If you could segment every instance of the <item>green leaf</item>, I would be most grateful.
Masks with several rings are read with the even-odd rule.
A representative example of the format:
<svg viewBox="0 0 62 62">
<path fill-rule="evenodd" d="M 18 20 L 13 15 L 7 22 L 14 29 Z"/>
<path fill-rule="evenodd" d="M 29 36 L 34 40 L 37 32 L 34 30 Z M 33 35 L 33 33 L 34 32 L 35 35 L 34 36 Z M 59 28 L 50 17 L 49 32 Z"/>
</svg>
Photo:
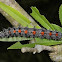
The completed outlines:
<svg viewBox="0 0 62 62">
<path fill-rule="evenodd" d="M 16 43 L 6 49 L 21 49 L 19 48 L 23 45 L 19 42 L 16 42 Z"/>
<path fill-rule="evenodd" d="M 0 41 L 7 42 L 12 42 L 25 40 L 32 40 L 34 38 L 30 38 L 22 37 L 11 37 L 7 38 L 0 38 Z"/>
<path fill-rule="evenodd" d="M 51 24 L 55 29 L 57 31 L 62 32 L 62 28 L 59 26 L 55 24 Z"/>
<path fill-rule="evenodd" d="M 26 44 L 23 45 L 19 42 L 17 42 L 11 46 L 6 49 L 20 49 L 24 47 L 28 47 L 32 48 L 36 46 L 34 45 L 44 45 L 48 46 L 53 45 L 62 44 L 62 42 L 60 41 L 54 41 L 56 42 L 53 41 L 49 42 L 51 41 L 46 41 L 48 42 L 44 41 L 40 43 L 38 41 L 38 43 Z"/>
<path fill-rule="evenodd" d="M 7 13 L 19 23 L 23 26 L 26 27 L 28 24 L 28 27 L 32 27 L 34 26 L 30 25 L 31 21 L 28 19 L 18 11 L 11 7 L 1 2 L 0 3 L 0 8 L 6 12 Z"/>
<path fill-rule="evenodd" d="M 59 18 L 62 26 L 62 4 L 59 9 Z"/>
<path fill-rule="evenodd" d="M 44 27 L 47 29 L 55 30 L 53 27 L 45 17 L 46 16 L 41 15 L 36 7 L 31 7 L 32 11 L 32 13 L 30 15 L 36 20 Z"/>
<path fill-rule="evenodd" d="M 59 42 L 56 40 L 51 40 L 47 39 L 35 38 L 36 42 L 36 43 L 40 43 L 49 41 L 49 42 L 53 41 L 54 42 Z"/>
<path fill-rule="evenodd" d="M 20 42 L 16 42 L 16 43 L 6 49 L 21 49 L 23 47 L 28 47 L 32 48 L 36 45 L 34 43 L 32 44 L 26 44 L 22 45 Z"/>
<path fill-rule="evenodd" d="M 62 40 L 56 41 L 58 40 L 51 40 L 47 39 L 35 38 L 36 42 L 36 44 L 43 45 L 47 45 L 48 46 L 53 45 L 62 44 Z"/>
<path fill-rule="evenodd" d="M 45 41 L 40 43 L 35 43 L 38 45 L 42 45 L 49 46 L 53 45 L 62 44 L 62 41 L 54 41 L 56 42 L 52 41 L 51 42 L 49 41 Z"/>
</svg>

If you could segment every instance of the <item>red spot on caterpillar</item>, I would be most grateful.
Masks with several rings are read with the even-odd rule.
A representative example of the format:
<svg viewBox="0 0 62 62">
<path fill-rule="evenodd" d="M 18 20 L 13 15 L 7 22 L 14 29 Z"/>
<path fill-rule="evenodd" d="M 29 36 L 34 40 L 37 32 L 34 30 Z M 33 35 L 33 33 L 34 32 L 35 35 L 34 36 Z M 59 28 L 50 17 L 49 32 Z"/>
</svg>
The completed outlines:
<svg viewBox="0 0 62 62">
<path fill-rule="evenodd" d="M 19 28 L 18 33 L 21 33 L 21 30 Z"/>
<path fill-rule="evenodd" d="M 36 31 L 35 31 L 32 32 L 34 36 L 36 33 Z"/>
<path fill-rule="evenodd" d="M 16 33 L 16 30 L 14 30 L 13 33 Z"/>
<path fill-rule="evenodd" d="M 41 35 L 44 35 L 44 32 L 41 32 Z"/>
<path fill-rule="evenodd" d="M 29 32 L 26 30 L 23 32 L 26 34 Z"/>
<path fill-rule="evenodd" d="M 51 36 L 52 34 L 50 31 L 49 35 Z"/>
<path fill-rule="evenodd" d="M 56 36 L 58 36 L 58 33 L 56 33 Z"/>
</svg>

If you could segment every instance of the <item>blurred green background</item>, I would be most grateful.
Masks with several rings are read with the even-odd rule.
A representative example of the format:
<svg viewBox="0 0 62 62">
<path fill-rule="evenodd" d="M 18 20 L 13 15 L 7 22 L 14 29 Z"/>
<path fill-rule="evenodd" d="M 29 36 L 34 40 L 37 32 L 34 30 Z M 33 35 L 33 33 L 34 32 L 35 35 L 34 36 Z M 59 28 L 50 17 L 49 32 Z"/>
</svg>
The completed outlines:
<svg viewBox="0 0 62 62">
<path fill-rule="evenodd" d="M 59 6 L 61 5 L 62 1 L 62 0 L 16 0 L 26 11 L 29 15 L 31 12 L 32 12 L 30 8 L 32 6 L 36 6 L 42 15 L 46 15 L 44 16 L 50 21 L 48 22 L 56 24 L 60 26 L 61 26 L 60 23 L 59 19 L 59 15 L 58 10 L 59 12 Z M 21 53 L 21 50 L 7 50 L 6 48 L 13 44 L 14 44 L 14 42 L 12 43 L 0 42 L 0 62 L 33 62 L 31 61 L 36 62 L 54 62 L 49 58 L 48 54 L 49 52 L 48 51 L 44 51 L 38 54 L 37 52 L 34 56 L 32 53 L 23 53 L 25 54 Z M 11 28 L 12 25 L 8 22 L 4 16 L 3 17 L 1 13 L 0 16 L 0 31 L 4 28 L 8 28 L 10 26 Z"/>
</svg>

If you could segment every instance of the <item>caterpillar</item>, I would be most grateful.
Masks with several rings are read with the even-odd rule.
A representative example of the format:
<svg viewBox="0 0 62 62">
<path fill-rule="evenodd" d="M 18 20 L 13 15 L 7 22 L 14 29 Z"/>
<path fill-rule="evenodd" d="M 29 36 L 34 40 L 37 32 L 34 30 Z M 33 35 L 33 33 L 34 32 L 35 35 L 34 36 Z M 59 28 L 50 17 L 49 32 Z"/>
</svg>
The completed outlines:
<svg viewBox="0 0 62 62">
<path fill-rule="evenodd" d="M 62 36 L 62 33 L 61 32 L 53 31 L 48 30 L 43 28 L 41 29 L 31 28 L 25 27 L 23 28 L 19 26 L 20 27 L 14 28 L 16 27 L 10 28 L 10 27 L 7 29 L 2 29 L 4 30 L 0 32 L 0 38 L 4 38 L 7 37 L 5 38 L 14 37 L 20 37 L 33 38 L 39 38 L 44 39 L 44 38 L 48 39 L 57 40 L 61 40 Z"/>
</svg>

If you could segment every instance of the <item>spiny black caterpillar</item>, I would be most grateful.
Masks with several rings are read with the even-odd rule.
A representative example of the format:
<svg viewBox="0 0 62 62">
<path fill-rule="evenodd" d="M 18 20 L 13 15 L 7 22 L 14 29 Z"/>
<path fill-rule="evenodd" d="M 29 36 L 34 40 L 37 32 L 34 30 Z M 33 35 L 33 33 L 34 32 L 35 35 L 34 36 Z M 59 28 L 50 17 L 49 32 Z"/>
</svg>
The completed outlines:
<svg viewBox="0 0 62 62">
<path fill-rule="evenodd" d="M 18 28 L 13 27 L 15 28 L 2 29 L 4 30 L 0 32 L 0 38 L 3 38 L 8 37 L 6 38 L 13 37 L 20 37 L 33 38 L 39 38 L 43 39 L 43 38 L 57 40 L 61 40 L 62 36 L 62 33 L 61 32 L 53 31 L 48 30 L 43 28 L 41 29 L 31 28 L 25 27 L 23 28 L 19 26 Z"/>
</svg>

